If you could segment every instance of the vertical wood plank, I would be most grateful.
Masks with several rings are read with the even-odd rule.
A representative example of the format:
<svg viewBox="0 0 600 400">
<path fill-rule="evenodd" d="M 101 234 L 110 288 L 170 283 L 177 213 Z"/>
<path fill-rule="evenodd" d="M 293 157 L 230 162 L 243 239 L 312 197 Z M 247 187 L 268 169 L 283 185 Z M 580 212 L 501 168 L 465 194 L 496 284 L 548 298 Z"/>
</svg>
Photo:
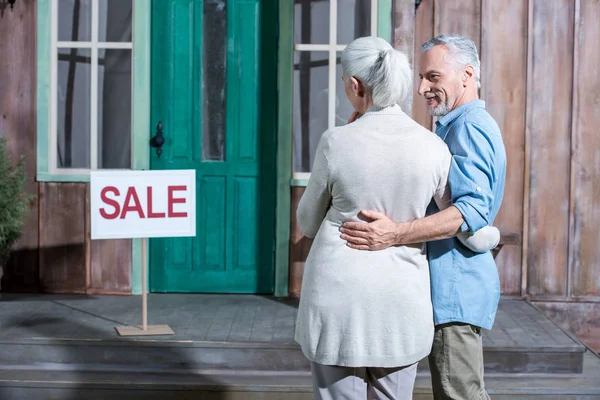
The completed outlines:
<svg viewBox="0 0 600 400">
<path fill-rule="evenodd" d="M 6 3 L 0 16 L 0 60 L 0 70 L 2 74 L 0 81 L 0 136 L 7 138 L 8 149 L 14 162 L 21 156 L 26 156 L 25 171 L 28 177 L 25 189 L 28 193 L 38 196 L 38 186 L 35 180 L 36 168 L 35 134 L 36 130 L 36 78 L 35 38 L 36 24 L 36 1 L 25 1 L 16 4 L 12 13 Z M 37 197 L 32 203 L 24 224 L 21 237 L 14 247 L 4 271 L 2 291 L 34 292 L 38 290 L 39 283 L 38 258 L 38 202 Z"/>
<path fill-rule="evenodd" d="M 415 7 L 414 0 L 395 0 L 393 4 L 393 47 L 398 50 L 406 54 L 409 60 L 410 65 L 414 65 L 414 57 L 415 17 Z M 412 115 L 412 105 L 413 101 L 411 92 L 401 106 L 404 112 L 408 115 Z"/>
<path fill-rule="evenodd" d="M 531 135 L 532 117 L 531 113 L 533 101 L 533 80 L 528 78 L 531 77 L 533 69 L 533 53 L 534 37 L 533 33 L 534 9 L 534 0 L 527 0 L 528 13 L 527 56 L 527 72 L 526 117 L 525 142 L 524 175 L 523 216 L 522 249 L 521 284 L 521 296 L 528 295 L 528 265 L 530 214 L 531 172 Z"/>
<path fill-rule="evenodd" d="M 533 295 L 542 294 L 567 295 L 567 285 L 570 179 L 570 150 L 572 73 L 574 2 L 567 0 L 558 0 L 549 2 L 544 0 L 534 0 L 533 9 L 533 60 L 530 77 L 533 89 L 530 113 L 531 152 L 529 246 L 528 255 L 528 292 Z"/>
<path fill-rule="evenodd" d="M 527 36 L 528 8 L 527 3 L 520 0 L 507 0 L 500 2 L 492 0 L 483 0 L 482 5 L 481 71 L 482 77 L 481 98 L 485 100 L 487 109 L 500 126 L 507 154 L 507 170 L 505 191 L 502 206 L 494 225 L 514 231 L 521 231 L 523 223 L 523 205 L 525 142 L 526 89 L 527 63 Z M 521 246 L 509 245 L 503 247 L 496 260 L 499 270 L 503 294 L 520 295 L 521 285 Z M 511 40 L 505 40 L 510 36 Z"/>
<path fill-rule="evenodd" d="M 85 221 L 85 203 L 86 183 L 40 183 L 41 194 L 40 201 L 40 283 L 42 292 L 63 293 L 85 293 L 86 274 Z"/>
<path fill-rule="evenodd" d="M 434 37 L 434 0 L 423 0 L 416 11 L 415 21 L 414 59 L 413 63 L 414 69 L 414 85 L 412 111 L 412 118 L 421 125 L 430 130 L 432 129 L 432 119 L 427 105 L 423 97 L 418 94 L 418 89 L 420 81 L 419 72 L 421 51 L 420 47 L 422 43 Z"/>
<path fill-rule="evenodd" d="M 90 284 L 88 292 L 93 293 L 99 293 L 114 294 L 118 293 L 127 294 L 131 292 L 131 286 L 132 246 L 130 238 L 120 240 L 97 240 L 91 242 Z"/>
<path fill-rule="evenodd" d="M 580 33 L 575 39 L 575 58 L 573 129 L 573 178 L 573 219 L 572 258 L 570 264 L 572 271 L 572 292 L 573 296 L 600 295 L 600 135 L 597 131 L 600 124 L 600 82 L 598 76 L 600 61 L 600 53 L 597 42 L 600 37 L 600 1 L 579 1 L 580 6 L 578 24 L 575 31 Z"/>
<path fill-rule="evenodd" d="M 435 0 L 435 17 L 434 32 L 435 36 L 442 34 L 458 34 L 473 40 L 479 51 L 481 52 L 480 44 L 481 26 L 481 0 Z"/>
<path fill-rule="evenodd" d="M 112 240 L 91 240 L 89 185 L 86 185 L 85 217 L 86 259 L 86 288 L 88 293 L 93 294 L 131 294 L 132 253 L 132 239 Z"/>
</svg>

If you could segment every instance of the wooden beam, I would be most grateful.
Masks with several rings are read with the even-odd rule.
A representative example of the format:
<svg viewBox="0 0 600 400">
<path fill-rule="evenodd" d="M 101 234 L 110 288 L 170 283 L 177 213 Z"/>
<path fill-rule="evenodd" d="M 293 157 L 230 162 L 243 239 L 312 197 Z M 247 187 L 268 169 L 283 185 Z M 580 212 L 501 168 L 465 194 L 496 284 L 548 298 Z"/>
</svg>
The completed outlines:
<svg viewBox="0 0 600 400">
<path fill-rule="evenodd" d="M 393 47 L 398 50 L 406 54 L 409 60 L 410 65 L 414 65 L 415 30 L 415 7 L 414 0 L 395 0 L 392 4 L 393 30 Z M 404 112 L 408 115 L 412 115 L 413 91 L 411 90 L 401 106 Z"/>
</svg>

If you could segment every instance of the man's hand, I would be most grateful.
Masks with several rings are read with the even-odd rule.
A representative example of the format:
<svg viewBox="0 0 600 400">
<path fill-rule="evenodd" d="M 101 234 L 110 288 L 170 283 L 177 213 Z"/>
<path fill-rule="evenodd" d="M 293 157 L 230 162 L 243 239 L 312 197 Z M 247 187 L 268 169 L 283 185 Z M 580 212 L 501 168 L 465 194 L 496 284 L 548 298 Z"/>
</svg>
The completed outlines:
<svg viewBox="0 0 600 400">
<path fill-rule="evenodd" d="M 364 219 L 371 222 L 366 223 L 358 222 L 345 222 L 340 229 L 342 233 L 341 238 L 347 241 L 347 246 L 360 250 L 381 250 L 396 245 L 397 237 L 397 225 L 383 214 L 375 211 L 360 211 L 359 218 Z"/>
</svg>

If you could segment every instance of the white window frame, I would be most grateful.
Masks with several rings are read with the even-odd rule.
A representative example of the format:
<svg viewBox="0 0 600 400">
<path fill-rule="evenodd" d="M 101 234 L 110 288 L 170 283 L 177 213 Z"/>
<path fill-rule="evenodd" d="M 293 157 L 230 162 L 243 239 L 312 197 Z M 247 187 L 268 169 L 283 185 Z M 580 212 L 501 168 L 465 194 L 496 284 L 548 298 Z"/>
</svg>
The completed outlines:
<svg viewBox="0 0 600 400">
<path fill-rule="evenodd" d="M 329 0 L 330 4 L 329 15 L 330 19 L 329 28 L 329 44 L 312 44 L 302 43 L 294 44 L 294 50 L 299 52 L 322 51 L 326 51 L 329 53 L 328 64 L 328 70 L 329 74 L 328 79 L 328 129 L 335 128 L 336 98 L 336 85 L 339 77 L 336 76 L 337 72 L 337 52 L 343 51 L 347 45 L 337 43 L 337 10 L 338 0 Z M 378 36 L 378 0 L 371 0 L 371 9 L 370 34 L 373 36 Z M 305 183 L 311 176 L 311 172 L 298 172 L 292 171 L 293 175 L 292 177 L 293 183 Z"/>
<path fill-rule="evenodd" d="M 50 102 L 48 161 L 48 172 L 52 175 L 71 175 L 75 176 L 88 175 L 90 171 L 98 169 L 98 49 L 128 49 L 132 51 L 132 76 L 134 72 L 133 65 L 133 25 L 132 29 L 132 42 L 98 42 L 99 20 L 99 0 L 92 0 L 91 41 L 79 41 L 75 42 L 58 40 L 58 27 L 59 7 L 58 0 L 51 0 L 51 15 L 50 24 L 51 28 L 50 41 Z M 57 164 L 57 153 L 58 143 L 57 120 L 58 52 L 62 48 L 74 48 L 87 49 L 91 50 L 90 93 L 91 98 L 90 123 L 90 168 L 59 168 Z M 132 77 L 131 98 L 133 104 L 133 75 Z M 131 132 L 133 137 L 133 116 Z M 133 139 L 132 141 L 132 161 L 133 159 Z M 132 26 L 135 21 L 132 14 Z M 135 6 L 132 11 L 135 13 Z"/>
</svg>

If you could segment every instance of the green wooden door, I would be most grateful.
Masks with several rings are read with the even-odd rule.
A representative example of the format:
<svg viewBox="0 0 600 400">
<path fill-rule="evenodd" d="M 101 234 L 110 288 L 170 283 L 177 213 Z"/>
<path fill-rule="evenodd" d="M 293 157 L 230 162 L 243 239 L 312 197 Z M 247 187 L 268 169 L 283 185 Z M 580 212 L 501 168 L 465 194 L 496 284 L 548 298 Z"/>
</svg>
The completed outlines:
<svg viewBox="0 0 600 400">
<path fill-rule="evenodd" d="M 193 238 L 175 238 L 153 239 L 150 243 L 150 291 L 162 292 L 272 293 L 274 284 L 275 147 L 276 129 L 276 10 L 269 0 L 152 0 L 152 123 L 155 128 L 160 120 L 165 141 L 160 158 L 151 148 L 151 168 L 160 170 L 179 169 L 195 169 L 197 178 L 197 236 Z"/>
</svg>

